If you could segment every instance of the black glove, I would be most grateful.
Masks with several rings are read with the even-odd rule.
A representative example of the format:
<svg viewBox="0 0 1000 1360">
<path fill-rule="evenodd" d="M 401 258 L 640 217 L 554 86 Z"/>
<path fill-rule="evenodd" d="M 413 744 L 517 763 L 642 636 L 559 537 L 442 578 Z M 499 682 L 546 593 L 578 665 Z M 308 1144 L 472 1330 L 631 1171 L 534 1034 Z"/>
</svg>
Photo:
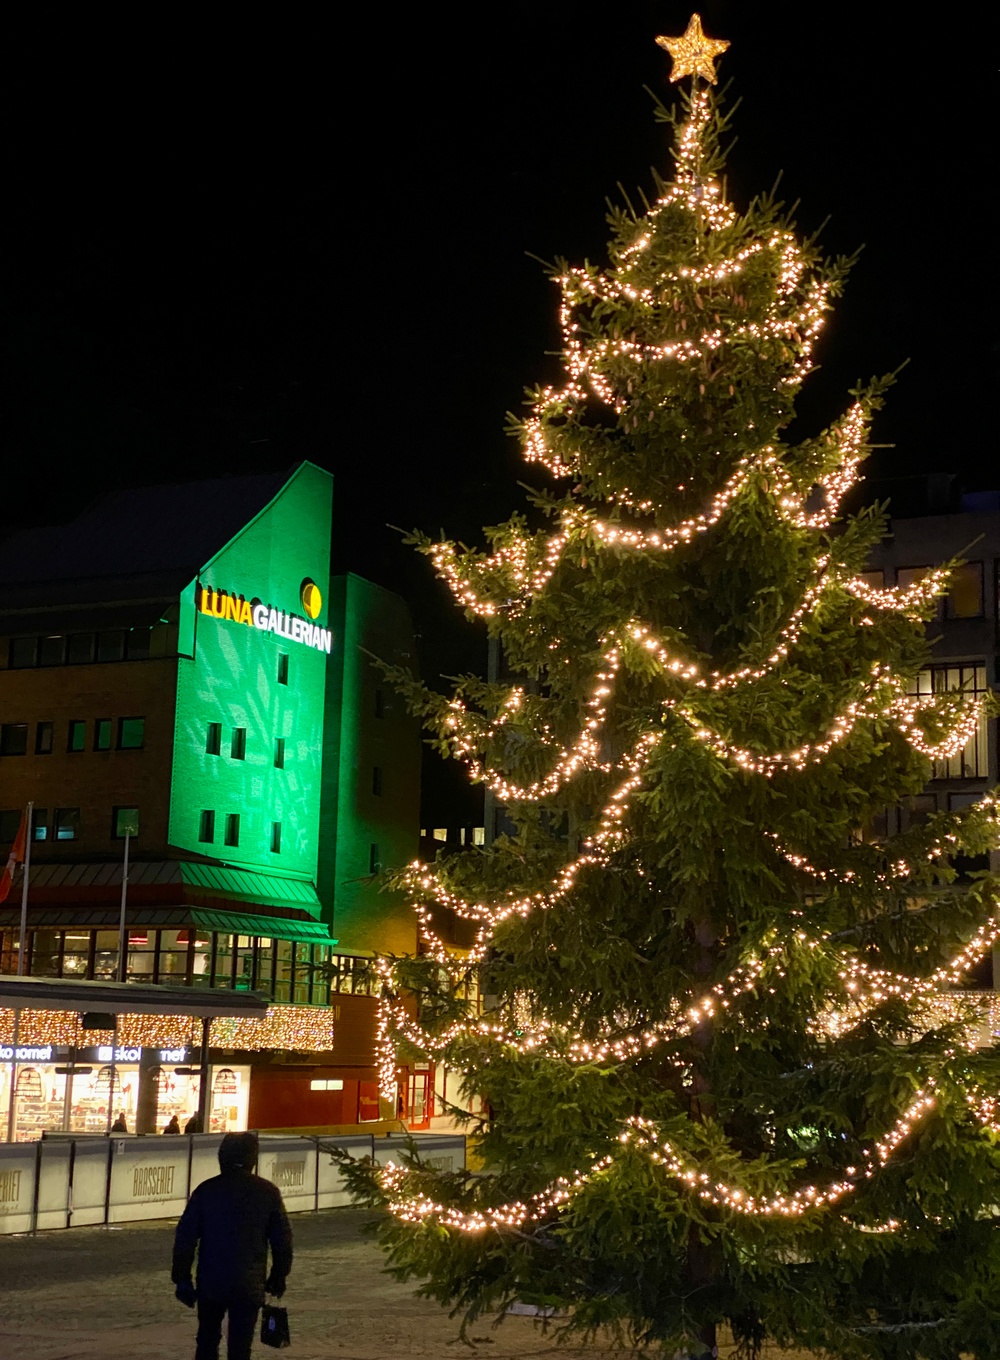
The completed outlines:
<svg viewBox="0 0 1000 1360">
<path fill-rule="evenodd" d="M 286 1286 L 285 1277 L 279 1276 L 272 1272 L 265 1283 L 265 1292 L 277 1298 L 281 1298 L 285 1292 Z"/>
<path fill-rule="evenodd" d="M 176 1283 L 175 1297 L 188 1308 L 194 1308 L 197 1300 L 197 1294 L 194 1283 L 189 1279 Z"/>
</svg>

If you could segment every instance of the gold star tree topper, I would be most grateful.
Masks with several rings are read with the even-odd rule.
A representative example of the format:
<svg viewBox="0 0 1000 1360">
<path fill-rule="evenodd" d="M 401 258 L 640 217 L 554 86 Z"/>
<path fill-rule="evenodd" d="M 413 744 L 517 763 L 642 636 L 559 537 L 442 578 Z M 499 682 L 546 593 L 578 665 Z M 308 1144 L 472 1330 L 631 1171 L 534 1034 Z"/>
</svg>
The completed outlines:
<svg viewBox="0 0 1000 1360">
<path fill-rule="evenodd" d="M 668 51 L 672 59 L 671 82 L 675 82 L 686 75 L 700 76 L 711 84 L 717 83 L 714 62 L 730 45 L 728 41 L 709 38 L 702 31 L 700 14 L 693 13 L 685 33 L 678 37 L 656 36 L 656 42 Z"/>
</svg>

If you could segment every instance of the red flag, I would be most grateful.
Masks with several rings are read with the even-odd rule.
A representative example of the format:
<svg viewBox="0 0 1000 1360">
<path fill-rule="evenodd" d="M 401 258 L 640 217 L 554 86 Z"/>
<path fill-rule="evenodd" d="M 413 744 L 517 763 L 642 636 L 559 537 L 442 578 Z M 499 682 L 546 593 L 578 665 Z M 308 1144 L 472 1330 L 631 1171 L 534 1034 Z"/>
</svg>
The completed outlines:
<svg viewBox="0 0 1000 1360">
<path fill-rule="evenodd" d="M 7 899 L 12 885 L 16 863 L 24 863 L 27 835 L 27 809 L 22 815 L 20 825 L 12 846 L 6 865 L 0 878 L 0 903 Z"/>
</svg>

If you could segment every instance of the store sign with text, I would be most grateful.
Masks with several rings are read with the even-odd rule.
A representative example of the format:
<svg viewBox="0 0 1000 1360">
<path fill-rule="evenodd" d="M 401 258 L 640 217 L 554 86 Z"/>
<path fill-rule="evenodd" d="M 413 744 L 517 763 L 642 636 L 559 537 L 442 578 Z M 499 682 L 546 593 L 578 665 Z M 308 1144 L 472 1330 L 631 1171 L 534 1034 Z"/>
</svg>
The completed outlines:
<svg viewBox="0 0 1000 1360">
<path fill-rule="evenodd" d="M 196 594 L 198 609 L 201 614 L 253 628 L 330 655 L 332 647 L 332 631 L 314 622 L 322 607 L 322 596 L 318 586 L 309 577 L 300 584 L 299 594 L 303 615 L 278 608 L 255 597 L 248 599 L 243 594 L 197 583 Z"/>
</svg>

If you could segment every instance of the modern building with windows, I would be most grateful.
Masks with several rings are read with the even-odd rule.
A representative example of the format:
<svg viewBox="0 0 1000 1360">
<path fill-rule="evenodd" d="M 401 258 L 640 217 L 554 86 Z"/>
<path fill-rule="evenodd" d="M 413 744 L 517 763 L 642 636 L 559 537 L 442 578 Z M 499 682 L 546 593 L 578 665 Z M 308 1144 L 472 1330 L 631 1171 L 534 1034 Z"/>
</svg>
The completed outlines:
<svg viewBox="0 0 1000 1360">
<path fill-rule="evenodd" d="M 917 677 L 915 692 L 961 691 L 972 696 L 1000 691 L 1000 491 L 962 495 L 950 510 L 893 517 L 866 576 L 873 585 L 911 585 L 932 568 L 955 558 L 963 561 L 954 573 L 948 594 L 940 602 L 936 618 L 926 626 L 931 646 L 931 664 Z M 983 715 L 967 746 L 949 759 L 934 761 L 931 781 L 923 792 L 908 799 L 903 806 L 887 810 L 874 830 L 875 835 L 919 822 L 934 812 L 964 807 L 1000 783 L 1000 737 L 997 719 Z M 977 968 L 970 981 L 978 987 L 1000 989 L 1000 949 Z M 965 869 L 992 867 L 985 862 L 965 865 Z M 1000 867 L 1000 856 L 993 855 L 994 868 Z"/>
<path fill-rule="evenodd" d="M 374 1051 L 375 1003 L 368 959 L 376 949 L 415 949 L 413 919 L 377 882 L 378 872 L 417 854 L 420 731 L 375 663 L 416 666 L 412 623 L 401 599 L 354 575 L 330 578 L 332 477 L 307 462 L 288 473 L 144 488 L 110 494 L 66 526 L 16 532 L 0 545 L 0 851 L 5 858 L 27 803 L 33 804 L 24 974 L 64 979 L 113 979 L 263 993 L 273 1005 L 258 1049 L 219 1045 L 217 1057 L 243 1095 L 226 1106 L 236 1123 L 261 1128 L 354 1126 L 379 1120 Z M 18 971 L 21 872 L 0 911 L 0 972 Z M 118 935 L 127 847 L 125 958 Z M 0 1106 L 15 1076 L 0 1064 Z M 163 1051 L 186 1046 L 157 1039 L 149 1043 Z"/>
</svg>

